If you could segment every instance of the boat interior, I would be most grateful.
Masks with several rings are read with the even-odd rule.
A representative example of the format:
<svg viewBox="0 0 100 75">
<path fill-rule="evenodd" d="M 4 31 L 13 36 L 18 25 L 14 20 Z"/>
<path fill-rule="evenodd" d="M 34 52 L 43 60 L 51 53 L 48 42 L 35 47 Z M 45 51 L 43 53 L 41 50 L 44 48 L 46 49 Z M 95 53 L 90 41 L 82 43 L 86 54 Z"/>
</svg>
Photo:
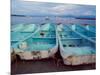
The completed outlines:
<svg viewBox="0 0 100 75">
<path fill-rule="evenodd" d="M 21 27 L 15 28 L 20 30 L 17 31 L 12 31 L 11 34 L 11 45 L 16 48 L 18 48 L 22 50 L 24 50 L 28 51 L 26 50 L 33 51 L 48 50 L 49 50 L 55 46 L 57 42 L 56 39 L 57 41 L 56 37 L 56 33 L 55 26 L 53 25 L 48 24 L 46 25 L 41 26 L 43 27 L 39 27 L 41 28 L 37 30 L 36 33 L 28 31 L 28 30 L 27 28 L 27 32 L 21 32 L 20 29 L 22 28 L 22 24 Z M 29 27 L 30 29 L 30 26 Z"/>
<path fill-rule="evenodd" d="M 73 30 L 81 36 L 83 36 L 90 39 L 94 41 L 97 39 L 95 38 L 96 36 L 95 32 L 94 32 L 90 30 L 85 29 L 87 28 L 82 27 L 82 25 L 72 25 L 74 26 L 70 26 Z"/>
<path fill-rule="evenodd" d="M 39 27 L 34 24 L 20 24 L 16 25 L 12 25 L 11 30 L 11 31 L 18 32 L 33 32 L 38 28 L 36 27 Z"/>
<path fill-rule="evenodd" d="M 56 38 L 30 38 L 24 41 L 27 43 L 27 48 L 24 50 L 35 51 L 48 50 L 49 50 L 55 46 L 56 44 Z"/>
<path fill-rule="evenodd" d="M 56 37 L 56 29 L 54 24 L 45 24 L 41 26 L 39 30 L 34 34 L 32 34 L 33 32 L 34 24 L 32 25 L 33 24 L 29 25 L 30 26 L 25 26 L 26 29 L 22 31 L 19 30 L 22 30 L 23 26 L 22 24 L 19 28 L 18 26 L 13 29 L 12 28 L 11 35 L 11 46 L 15 48 L 18 48 L 24 50 L 34 51 L 49 50 L 55 46 L 57 42 L 58 39 Z M 66 53 L 70 54 L 70 53 L 78 55 L 91 54 L 95 54 L 96 50 L 95 52 L 95 37 L 96 37 L 94 32 L 91 32 L 91 30 L 93 30 L 94 29 L 90 27 L 90 31 L 89 32 L 88 30 L 84 28 L 79 25 L 69 25 L 71 26 L 65 25 L 58 25 L 57 27 L 57 31 L 60 39 L 59 39 L 61 47 L 62 47 L 64 51 L 63 50 L 64 55 Z M 33 28 L 31 28 L 31 25 L 33 26 Z M 90 41 L 93 40 L 94 40 L 94 41 Z M 85 36 L 87 37 L 84 37 Z M 21 40 L 23 41 L 20 41 Z M 19 42 L 21 43 L 18 43 Z"/>
<path fill-rule="evenodd" d="M 93 32 L 87 32 L 86 29 L 82 28 L 79 26 L 78 26 L 72 29 L 73 26 L 68 27 L 70 26 L 66 26 L 68 30 L 58 31 L 59 37 L 60 35 L 60 41 L 59 39 L 62 50 L 63 48 L 61 55 L 62 53 L 65 54 L 80 55 L 93 54 L 94 53 L 95 55 L 95 43 L 87 39 L 82 36 L 80 34 L 84 35 L 88 37 L 86 38 L 91 37 L 96 37 L 91 33 Z M 78 32 L 81 33 L 79 34 L 78 34 L 74 31 L 72 30 L 74 29 Z M 65 26 L 64 27 L 66 30 Z"/>
</svg>

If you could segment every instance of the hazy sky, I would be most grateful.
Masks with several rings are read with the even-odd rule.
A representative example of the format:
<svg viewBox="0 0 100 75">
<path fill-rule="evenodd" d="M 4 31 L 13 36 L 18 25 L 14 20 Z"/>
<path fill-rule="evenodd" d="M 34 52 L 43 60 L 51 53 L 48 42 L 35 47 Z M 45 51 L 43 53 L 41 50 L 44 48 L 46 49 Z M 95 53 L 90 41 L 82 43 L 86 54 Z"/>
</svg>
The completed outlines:
<svg viewBox="0 0 100 75">
<path fill-rule="evenodd" d="M 25 15 L 65 15 L 80 16 L 95 16 L 96 12 L 96 6 L 90 5 L 82 5 L 70 4 L 54 3 L 40 2 L 35 2 L 31 1 L 31 2 L 20 0 L 12 0 L 12 7 L 11 5 L 12 9 L 12 12 L 11 10 L 12 14 Z"/>
</svg>

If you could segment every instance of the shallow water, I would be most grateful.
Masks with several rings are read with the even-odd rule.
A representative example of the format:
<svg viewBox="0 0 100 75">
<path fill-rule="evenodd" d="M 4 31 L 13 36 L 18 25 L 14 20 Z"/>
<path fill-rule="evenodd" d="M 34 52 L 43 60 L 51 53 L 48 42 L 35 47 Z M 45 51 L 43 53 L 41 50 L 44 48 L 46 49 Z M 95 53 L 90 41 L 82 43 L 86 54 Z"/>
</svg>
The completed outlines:
<svg viewBox="0 0 100 75">
<path fill-rule="evenodd" d="M 13 25 L 23 23 L 21 24 L 26 23 L 24 24 L 32 23 L 36 24 L 49 23 L 57 23 L 61 22 L 63 24 L 68 24 L 72 23 L 77 24 L 88 24 L 95 25 L 96 21 L 94 20 L 88 20 L 78 19 L 65 17 L 57 17 L 59 18 L 53 17 L 48 17 L 51 19 L 47 20 L 46 21 L 45 17 L 23 17 L 15 16 L 11 16 L 11 24 Z"/>
</svg>

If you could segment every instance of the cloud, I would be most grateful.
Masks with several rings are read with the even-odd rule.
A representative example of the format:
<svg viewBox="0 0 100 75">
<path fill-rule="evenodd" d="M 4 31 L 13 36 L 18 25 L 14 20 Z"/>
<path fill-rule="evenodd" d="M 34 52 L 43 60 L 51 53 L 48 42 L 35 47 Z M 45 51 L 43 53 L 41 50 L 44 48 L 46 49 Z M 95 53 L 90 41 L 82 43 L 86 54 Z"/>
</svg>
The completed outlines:
<svg viewBox="0 0 100 75">
<path fill-rule="evenodd" d="M 17 0 L 12 0 L 12 14 L 16 14 L 29 15 L 95 15 L 96 11 L 95 6 L 83 5 L 70 4 L 54 3 L 40 2 L 35 2 L 33 1 L 29 2 L 31 1 L 27 2 L 29 1 Z"/>
<path fill-rule="evenodd" d="M 75 13 L 76 11 L 79 7 L 78 5 L 66 4 L 67 5 L 62 4 L 64 5 L 60 4 L 62 5 L 58 5 L 52 8 L 51 7 L 51 11 L 52 11 L 57 14 L 70 14 L 68 13 L 72 14 L 74 10 Z M 72 12 L 72 10 L 73 10 L 73 11 Z"/>
</svg>

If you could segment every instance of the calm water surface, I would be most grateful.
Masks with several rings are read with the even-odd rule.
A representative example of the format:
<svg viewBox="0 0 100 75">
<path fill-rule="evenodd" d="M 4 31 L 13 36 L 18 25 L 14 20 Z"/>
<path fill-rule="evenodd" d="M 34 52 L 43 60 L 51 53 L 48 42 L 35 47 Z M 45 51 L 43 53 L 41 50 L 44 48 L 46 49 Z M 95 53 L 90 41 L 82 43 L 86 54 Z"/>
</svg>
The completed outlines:
<svg viewBox="0 0 100 75">
<path fill-rule="evenodd" d="M 11 16 L 11 24 L 13 25 L 22 23 L 26 24 L 33 23 L 38 24 L 45 23 L 49 23 L 47 22 L 52 23 L 59 23 L 60 22 L 64 24 L 74 23 L 75 24 L 90 24 L 95 25 L 96 21 L 94 20 L 89 20 L 77 19 L 73 18 L 61 17 L 49 17 L 49 20 L 46 20 L 45 17 L 23 17 L 15 16 Z"/>
</svg>

